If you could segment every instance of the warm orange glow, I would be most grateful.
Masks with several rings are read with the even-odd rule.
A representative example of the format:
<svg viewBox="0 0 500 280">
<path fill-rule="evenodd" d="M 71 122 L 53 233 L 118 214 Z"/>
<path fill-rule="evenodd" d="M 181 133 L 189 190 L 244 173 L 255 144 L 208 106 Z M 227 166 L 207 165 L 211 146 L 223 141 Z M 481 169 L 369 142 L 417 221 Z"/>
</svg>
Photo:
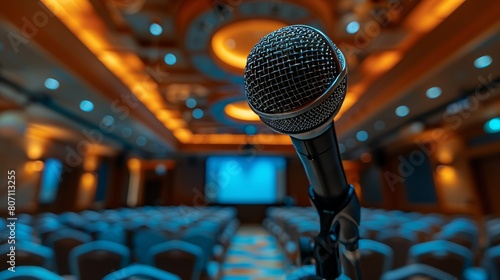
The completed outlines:
<svg viewBox="0 0 500 280">
<path fill-rule="evenodd" d="M 127 163 L 128 167 L 130 171 L 139 171 L 141 167 L 141 163 L 139 159 L 135 158 L 130 158 Z"/>
<path fill-rule="evenodd" d="M 364 60 L 362 66 L 364 71 L 376 75 L 381 74 L 389 70 L 400 61 L 401 57 L 401 53 L 397 51 L 383 51 L 385 52 L 376 53 L 369 56 Z"/>
<path fill-rule="evenodd" d="M 369 153 L 364 153 L 362 154 L 361 154 L 360 158 L 361 162 L 366 163 L 370 163 L 372 160 L 372 155 Z"/>
<path fill-rule="evenodd" d="M 233 67 L 240 69 L 244 69 L 247 61 L 247 57 L 253 47 L 258 41 L 261 38 L 271 32 L 285 26 L 285 24 L 276 20 L 264 19 L 252 19 L 248 20 L 240 21 L 226 25 L 216 32 L 212 38 L 211 44 L 214 54 L 223 62 Z"/>
<path fill-rule="evenodd" d="M 446 165 L 441 165 L 437 167 L 437 172 L 440 180 L 444 187 L 452 188 L 456 186 L 458 181 L 457 182 L 458 177 L 456 169 L 454 167 Z"/>
<path fill-rule="evenodd" d="M 466 0 L 444 0 L 440 1 L 428 0 L 426 1 L 421 1 L 414 10 L 407 18 L 405 24 L 407 27 L 414 31 L 422 33 L 428 32 L 434 28 L 446 18 L 462 4 Z"/>
<path fill-rule="evenodd" d="M 95 186 L 96 181 L 96 177 L 94 173 L 92 172 L 87 172 L 83 174 L 80 181 L 80 188 L 86 191 L 93 190 Z"/>
<path fill-rule="evenodd" d="M 166 120 L 165 125 L 166 127 L 171 130 L 176 130 L 180 128 L 182 128 L 186 126 L 186 122 L 184 120 L 178 119 L 171 119 L 167 121 Z"/>
<path fill-rule="evenodd" d="M 85 172 L 80 179 L 77 204 L 78 208 L 83 209 L 81 208 L 86 208 L 91 204 L 92 204 L 95 193 L 97 181 L 96 174 L 92 172 Z"/>
<path fill-rule="evenodd" d="M 438 150 L 437 155 L 438 162 L 442 164 L 450 164 L 453 162 L 454 158 L 453 152 L 448 149 L 442 148 Z"/>
<path fill-rule="evenodd" d="M 43 170 L 44 166 L 44 162 L 39 160 L 35 160 L 37 161 L 30 161 L 26 162 L 25 167 L 26 171 L 29 172 L 40 172 Z"/>
<path fill-rule="evenodd" d="M 187 129 L 182 128 L 174 130 L 174 134 L 176 138 L 180 141 L 184 143 L 189 142 L 191 141 L 193 134 Z"/>
<path fill-rule="evenodd" d="M 247 102 L 243 100 L 244 101 L 239 101 L 228 104 L 225 106 L 224 111 L 229 117 L 239 120 L 246 121 L 260 121 L 260 119 L 250 108 Z"/>
<path fill-rule="evenodd" d="M 42 141 L 33 139 L 34 138 L 29 138 L 28 140 L 28 144 L 26 148 L 26 152 L 29 159 L 34 160 L 41 158 L 41 157 L 43 154 L 45 149 Z"/>
<path fill-rule="evenodd" d="M 84 160 L 83 167 L 85 171 L 94 171 L 97 169 L 98 165 L 98 158 L 95 156 L 87 156 Z"/>
<path fill-rule="evenodd" d="M 111 51 L 114 43 L 110 41 L 105 24 L 93 8 L 89 1 L 81 0 L 41 0 L 80 40 L 109 70 L 119 78 L 140 101 L 151 111 L 156 114 L 163 109 L 161 100 L 162 98 L 157 84 L 146 71 L 146 66 L 138 56 L 134 52 L 120 51 Z M 179 127 L 178 121 L 171 127 Z"/>
</svg>

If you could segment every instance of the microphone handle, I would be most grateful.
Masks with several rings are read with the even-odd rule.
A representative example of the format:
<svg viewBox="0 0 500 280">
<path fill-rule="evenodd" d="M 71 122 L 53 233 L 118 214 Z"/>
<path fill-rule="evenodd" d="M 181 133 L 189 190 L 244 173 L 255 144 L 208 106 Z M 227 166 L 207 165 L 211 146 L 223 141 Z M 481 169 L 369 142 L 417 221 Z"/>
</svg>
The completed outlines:
<svg viewBox="0 0 500 280">
<path fill-rule="evenodd" d="M 338 147 L 333 121 L 328 129 L 320 135 L 310 139 L 299 139 L 291 137 L 292 142 L 302 163 L 310 183 L 315 193 L 322 198 L 337 198 L 344 197 L 349 189 L 342 163 Z"/>
</svg>

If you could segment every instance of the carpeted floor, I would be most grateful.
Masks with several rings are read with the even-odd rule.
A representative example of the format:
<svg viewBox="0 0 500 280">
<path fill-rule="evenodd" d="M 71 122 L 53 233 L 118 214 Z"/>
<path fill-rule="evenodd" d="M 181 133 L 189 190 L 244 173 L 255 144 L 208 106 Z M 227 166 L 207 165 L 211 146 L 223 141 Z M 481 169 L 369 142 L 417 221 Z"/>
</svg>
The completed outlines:
<svg viewBox="0 0 500 280">
<path fill-rule="evenodd" d="M 278 245 L 277 240 L 261 227 L 257 225 L 255 226 L 242 226 L 233 238 L 223 268 L 223 280 L 279 280 L 284 279 L 286 269 L 285 266 L 285 257 Z"/>
</svg>

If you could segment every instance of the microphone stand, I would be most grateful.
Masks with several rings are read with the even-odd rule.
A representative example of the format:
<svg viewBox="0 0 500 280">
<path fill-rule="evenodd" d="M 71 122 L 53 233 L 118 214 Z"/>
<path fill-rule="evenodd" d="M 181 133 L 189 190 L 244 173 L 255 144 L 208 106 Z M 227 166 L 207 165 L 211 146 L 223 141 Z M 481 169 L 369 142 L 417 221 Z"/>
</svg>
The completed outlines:
<svg viewBox="0 0 500 280">
<path fill-rule="evenodd" d="M 315 193 L 312 186 L 309 189 L 309 196 L 319 215 L 320 223 L 320 231 L 315 240 L 313 255 L 315 260 L 317 279 L 324 279 L 331 280 L 340 278 L 342 274 L 339 253 L 339 241 L 351 252 L 356 252 L 358 248 L 359 232 L 358 227 L 360 220 L 360 205 L 352 185 L 351 184 L 345 197 L 331 198 L 321 197 Z M 357 279 L 361 279 L 360 274 Z"/>
</svg>

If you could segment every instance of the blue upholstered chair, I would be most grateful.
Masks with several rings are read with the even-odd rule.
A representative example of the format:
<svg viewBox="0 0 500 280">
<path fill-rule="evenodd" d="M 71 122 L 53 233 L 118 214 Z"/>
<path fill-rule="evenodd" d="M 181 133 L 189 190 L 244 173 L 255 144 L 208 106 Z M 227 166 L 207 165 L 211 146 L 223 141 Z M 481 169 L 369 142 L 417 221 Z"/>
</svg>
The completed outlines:
<svg viewBox="0 0 500 280">
<path fill-rule="evenodd" d="M 137 261 L 144 264 L 147 263 L 147 253 L 151 247 L 169 241 L 167 235 L 159 230 L 145 229 L 139 229 L 134 232 L 133 237 L 133 251 L 136 262 Z"/>
<path fill-rule="evenodd" d="M 71 229 L 64 229 L 59 231 L 54 232 L 49 235 L 47 240 L 50 247 L 54 250 L 57 269 L 57 272 L 61 275 L 66 275 L 70 274 L 69 263 L 69 255 L 72 249 L 78 246 L 88 242 L 93 241 L 90 235 L 86 233 L 77 230 Z"/>
<path fill-rule="evenodd" d="M 186 280 L 190 279 L 195 280 L 199 279 L 203 270 L 203 252 L 201 248 L 195 245 L 182 241 L 174 240 L 176 241 L 170 241 L 156 245 L 151 247 L 147 255 L 148 257 L 147 264 L 175 274 Z"/>
<path fill-rule="evenodd" d="M 76 275 L 79 280 L 88 280 L 101 279 L 110 273 L 126 266 L 130 261 L 130 253 L 128 248 L 115 242 L 105 241 L 95 241 L 86 243 L 74 248 L 70 253 L 69 257 L 70 261 L 70 270 L 72 275 Z"/>
<path fill-rule="evenodd" d="M 427 277 L 433 280 L 454 280 L 457 278 L 453 276 L 436 268 L 427 265 L 421 264 L 410 264 L 412 265 L 405 266 L 388 272 L 383 275 L 381 279 L 384 280 L 403 280 L 412 279 L 418 277 Z"/>
<path fill-rule="evenodd" d="M 155 280 L 181 280 L 181 278 L 173 274 L 160 269 L 149 266 L 147 265 L 136 264 L 126 267 L 105 276 L 102 280 L 123 280 L 128 279 L 132 277 L 145 277 L 152 278 Z"/>
<path fill-rule="evenodd" d="M 359 262 L 362 272 L 370 272 L 368 273 L 363 273 L 362 278 L 364 280 L 379 279 L 385 273 L 391 269 L 393 261 L 393 253 L 390 247 L 382 243 L 376 241 L 365 239 L 359 240 L 359 251 L 361 256 Z M 355 279 L 355 271 L 353 266 L 345 256 L 345 248 L 341 246 L 341 259 L 343 270 L 346 276 L 352 279 Z"/>
<path fill-rule="evenodd" d="M 497 245 L 497 246 L 487 249 L 484 254 L 482 266 L 484 267 L 490 276 L 490 279 L 500 279 L 500 245 Z"/>
<path fill-rule="evenodd" d="M 439 269 L 459 279 L 464 279 L 464 271 L 472 265 L 473 261 L 473 255 L 471 251 L 462 246 L 446 240 L 436 240 L 415 245 L 410 248 L 408 263 L 419 263 L 428 265 Z"/>
</svg>

